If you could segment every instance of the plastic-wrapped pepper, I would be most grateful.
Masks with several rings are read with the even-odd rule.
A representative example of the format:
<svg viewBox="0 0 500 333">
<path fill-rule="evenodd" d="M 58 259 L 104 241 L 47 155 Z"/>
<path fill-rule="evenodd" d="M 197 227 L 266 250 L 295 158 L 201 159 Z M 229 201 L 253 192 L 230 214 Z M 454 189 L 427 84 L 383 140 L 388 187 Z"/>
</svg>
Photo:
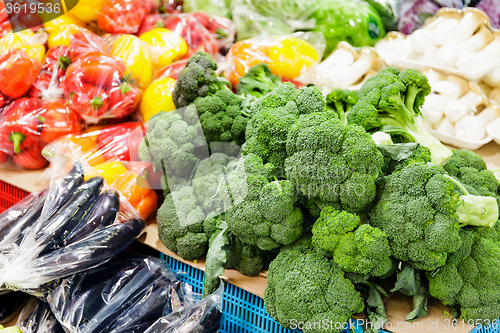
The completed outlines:
<svg viewBox="0 0 500 333">
<path fill-rule="evenodd" d="M 175 79 L 168 77 L 157 79 L 152 82 L 145 91 L 140 106 L 140 110 L 144 121 L 148 121 L 153 115 L 161 111 L 165 111 L 168 112 L 176 109 L 172 96 L 173 91 L 175 87 L 176 81 Z"/>
<path fill-rule="evenodd" d="M 158 69 L 171 64 L 173 62 L 182 59 L 188 52 L 188 47 L 186 41 L 178 34 L 166 28 L 156 28 L 141 35 L 139 38 L 151 46 L 154 66 L 157 70 Z"/>
</svg>

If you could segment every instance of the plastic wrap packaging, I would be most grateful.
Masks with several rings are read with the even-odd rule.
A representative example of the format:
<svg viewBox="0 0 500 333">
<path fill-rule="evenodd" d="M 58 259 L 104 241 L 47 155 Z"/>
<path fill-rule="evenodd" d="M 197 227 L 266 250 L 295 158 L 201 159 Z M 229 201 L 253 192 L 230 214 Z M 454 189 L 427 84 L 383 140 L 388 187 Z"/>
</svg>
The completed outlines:
<svg viewBox="0 0 500 333">
<path fill-rule="evenodd" d="M 116 118 L 123 118 L 131 114 L 139 102 L 141 94 L 140 90 L 132 78 L 132 74 L 127 69 L 123 61 L 119 58 L 112 55 L 100 52 L 89 52 L 81 55 L 72 62 L 68 67 L 62 83 L 67 104 L 81 115 L 87 124 L 95 124 L 105 119 Z"/>
<path fill-rule="evenodd" d="M 184 53 L 181 57 L 189 58 L 194 53 L 198 50 L 203 50 L 209 53 L 215 58 L 220 54 L 225 55 L 228 51 L 234 41 L 235 33 L 235 28 L 231 20 L 227 18 L 213 15 L 209 15 L 203 12 L 195 12 L 191 13 L 177 13 L 166 15 L 154 15 L 146 16 L 142 23 L 139 35 L 142 39 L 148 37 L 146 33 L 159 28 L 167 29 L 181 36 L 189 48 L 189 52 Z M 159 68 L 169 64 L 165 64 Z"/>
<path fill-rule="evenodd" d="M 232 11 L 232 17 L 237 33 L 237 40 L 239 41 L 258 36 L 288 35 L 293 33 L 293 29 L 284 21 L 277 17 L 270 16 L 265 16 L 254 11 L 247 5 L 241 5 L 235 7 Z"/>
<path fill-rule="evenodd" d="M 189 286 L 179 281 L 171 270 L 162 262 L 155 258 L 149 258 L 120 256 L 102 267 L 95 268 L 86 272 L 78 274 L 63 280 L 59 286 L 55 288 L 48 298 L 48 302 L 55 316 L 67 332 L 78 333 L 122 333 L 143 332 L 157 320 L 161 317 L 180 310 L 192 303 L 193 296 Z"/>
<path fill-rule="evenodd" d="M 23 333 L 64 333 L 64 330 L 51 311 L 48 303 L 38 300 L 35 298 L 31 298 L 21 312 L 17 321 L 16 326 L 20 328 Z"/>
<path fill-rule="evenodd" d="M 79 133 L 82 129 L 82 120 L 79 114 L 68 106 L 64 99 L 54 99 L 44 100 L 34 97 L 27 98 L 23 97 L 15 100 L 4 108 L 0 118 L 0 167 L 9 168 L 39 169 L 47 165 L 47 161 L 42 155 L 42 150 L 45 145 L 65 135 L 75 133 Z"/>
<path fill-rule="evenodd" d="M 307 33 L 295 33 L 291 35 L 259 37 L 237 42 L 231 48 L 227 58 L 227 68 L 224 72 L 224 76 L 230 81 L 233 86 L 237 85 L 240 77 L 247 73 L 250 67 L 263 62 L 267 63 L 270 68 L 272 73 L 286 80 L 293 80 L 306 71 L 321 60 L 325 45 L 324 35 L 312 32 Z"/>
<path fill-rule="evenodd" d="M 203 11 L 210 14 L 215 15 L 226 17 L 230 17 L 231 13 L 230 12 L 230 5 L 231 1 L 227 0 L 184 0 L 182 6 L 183 10 L 188 13 L 198 11 Z"/>
<path fill-rule="evenodd" d="M 186 307 L 179 311 L 159 319 L 157 322 L 147 329 L 144 333 L 178 333 L 182 332 L 201 333 L 215 333 L 219 332 L 222 326 L 223 318 L 222 306 L 223 288 L 222 282 L 221 286 L 212 294 L 206 296 L 199 302 L 191 306 Z"/>
<path fill-rule="evenodd" d="M 312 83 L 321 88 L 325 95 L 335 89 L 344 89 L 359 90 L 366 80 L 373 76 L 384 67 L 384 63 L 372 47 L 364 47 L 360 49 L 355 49 L 346 42 L 340 42 L 334 52 L 326 59 L 298 77 L 296 81 L 306 84 Z"/>
<path fill-rule="evenodd" d="M 156 11 L 157 8 L 155 4 L 154 0 L 103 0 L 101 8 L 98 13 L 97 17 L 97 21 L 99 28 L 108 33 L 116 33 L 133 34 L 138 32 L 141 23 L 145 15 Z"/>
<path fill-rule="evenodd" d="M 127 200 L 115 190 L 107 185 L 102 177 L 86 177 L 86 172 L 90 168 L 86 162 L 68 158 L 68 156 L 58 155 L 52 158 L 52 167 L 45 172 L 51 179 L 49 188 L 40 193 L 35 193 L 0 215 L 0 288 L 15 290 L 22 290 L 43 299 L 48 288 L 46 284 L 67 276 L 104 264 L 122 251 L 138 237 L 145 226 L 145 222 Z"/>
<path fill-rule="evenodd" d="M 15 34 L 11 32 L 6 34 L 0 38 L 0 82 L 3 82 L 0 86 L 0 107 L 1 107 L 13 100 L 26 94 L 39 75 L 45 54 L 45 44 L 47 36 L 44 32 L 34 33 L 30 30 L 25 30 Z"/>
<path fill-rule="evenodd" d="M 71 159 L 75 158 L 75 151 L 92 166 L 86 174 L 88 176 L 99 176 L 105 179 L 107 184 L 120 192 L 145 220 L 157 207 L 157 196 L 154 189 L 161 189 L 159 174 L 154 172 L 151 163 L 140 161 L 138 154 L 138 147 L 144 136 L 144 127 L 142 123 L 136 122 L 128 122 L 103 128 L 98 127 L 90 128 L 84 133 L 77 135 L 70 135 L 62 138 L 47 146 L 44 150 L 44 154 L 51 156 L 63 155 Z"/>
<path fill-rule="evenodd" d="M 14 317 L 18 314 L 19 309 L 24 305 L 30 296 L 24 293 L 20 292 L 2 291 L 0 289 L 0 324 L 4 324 L 12 321 Z"/>
</svg>

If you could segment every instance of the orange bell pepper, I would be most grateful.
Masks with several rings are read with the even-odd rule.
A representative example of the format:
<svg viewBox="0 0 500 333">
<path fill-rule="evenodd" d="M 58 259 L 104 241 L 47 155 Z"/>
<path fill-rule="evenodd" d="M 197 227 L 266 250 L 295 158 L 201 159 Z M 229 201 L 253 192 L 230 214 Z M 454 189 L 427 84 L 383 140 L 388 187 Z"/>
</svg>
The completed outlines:
<svg viewBox="0 0 500 333">
<path fill-rule="evenodd" d="M 65 137 L 80 147 L 84 156 L 84 157 L 91 166 L 95 166 L 106 162 L 103 152 L 99 148 L 97 142 L 97 135 L 92 136 L 87 134 L 81 135 L 69 135 Z"/>
<path fill-rule="evenodd" d="M 151 189 L 147 181 L 141 176 L 136 175 L 134 172 L 127 170 L 123 163 L 116 161 L 109 161 L 95 166 L 94 169 L 98 172 L 100 176 L 104 178 L 108 184 L 123 194 L 123 195 L 145 220 L 157 207 L 157 195 L 155 191 Z"/>
</svg>

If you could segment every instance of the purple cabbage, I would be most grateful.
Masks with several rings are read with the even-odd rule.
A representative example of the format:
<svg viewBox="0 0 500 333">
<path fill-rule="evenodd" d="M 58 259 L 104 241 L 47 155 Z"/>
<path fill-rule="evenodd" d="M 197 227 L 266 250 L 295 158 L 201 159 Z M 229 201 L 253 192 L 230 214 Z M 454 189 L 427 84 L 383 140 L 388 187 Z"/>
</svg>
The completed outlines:
<svg viewBox="0 0 500 333">
<path fill-rule="evenodd" d="M 476 8 L 480 9 L 483 11 L 490 17 L 492 26 L 495 28 L 500 29 L 500 0 L 481 0 L 476 6 Z"/>
</svg>

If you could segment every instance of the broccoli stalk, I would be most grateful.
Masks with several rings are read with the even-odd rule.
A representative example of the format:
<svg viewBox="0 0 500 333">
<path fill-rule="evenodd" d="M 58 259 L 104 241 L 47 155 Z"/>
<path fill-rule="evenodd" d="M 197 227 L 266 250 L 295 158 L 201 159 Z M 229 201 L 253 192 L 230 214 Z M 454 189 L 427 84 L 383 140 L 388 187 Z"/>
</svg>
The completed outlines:
<svg viewBox="0 0 500 333">
<path fill-rule="evenodd" d="M 498 219 L 499 213 L 498 204 L 496 198 L 487 196 L 478 196 L 469 194 L 464 185 L 455 179 L 447 175 L 443 175 L 447 178 L 454 182 L 459 189 L 465 194 L 460 197 L 460 201 L 456 210 L 461 226 L 468 226 L 466 225 L 475 226 L 494 227 Z"/>
<path fill-rule="evenodd" d="M 347 114 L 353 106 L 357 103 L 358 99 L 358 91 L 352 91 L 340 89 L 335 89 L 326 96 L 326 100 L 327 106 L 331 108 L 336 111 L 340 119 L 343 124 L 347 124 Z"/>
</svg>

